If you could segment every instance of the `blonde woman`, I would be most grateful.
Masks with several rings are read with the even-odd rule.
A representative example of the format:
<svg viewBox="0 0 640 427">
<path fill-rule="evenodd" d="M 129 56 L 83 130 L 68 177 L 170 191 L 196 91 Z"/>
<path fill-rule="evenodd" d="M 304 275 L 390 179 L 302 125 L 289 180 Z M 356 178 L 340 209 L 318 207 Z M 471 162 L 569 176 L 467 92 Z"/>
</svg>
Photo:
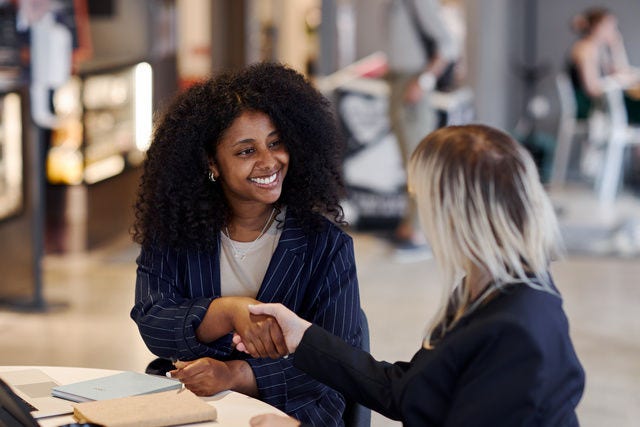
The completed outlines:
<svg viewBox="0 0 640 427">
<path fill-rule="evenodd" d="M 584 372 L 573 348 L 560 296 L 548 272 L 549 263 L 558 252 L 558 232 L 553 210 L 540 183 L 535 165 L 526 151 L 506 133 L 486 126 L 471 125 L 438 129 L 423 140 L 412 156 L 409 169 L 410 185 L 415 196 L 422 225 L 444 275 L 443 301 L 423 345 L 409 362 L 382 363 L 277 304 L 254 305 L 249 308 L 252 313 L 274 316 L 281 328 L 295 367 L 309 374 L 352 399 L 408 426 L 509 426 L 513 425 L 578 426 L 575 410 L 584 389 Z M 260 416 L 253 419 L 253 425 L 299 425 L 295 419 Z M 235 340 L 240 350 L 249 343 L 236 335 Z"/>
</svg>

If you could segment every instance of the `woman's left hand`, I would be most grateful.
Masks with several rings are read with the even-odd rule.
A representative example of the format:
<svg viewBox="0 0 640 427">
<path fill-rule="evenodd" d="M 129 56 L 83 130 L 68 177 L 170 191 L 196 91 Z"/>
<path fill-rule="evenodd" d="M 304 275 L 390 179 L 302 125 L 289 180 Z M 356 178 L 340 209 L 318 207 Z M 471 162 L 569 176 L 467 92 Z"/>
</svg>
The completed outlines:
<svg viewBox="0 0 640 427">
<path fill-rule="evenodd" d="M 171 377 L 179 380 L 184 384 L 187 389 L 200 396 L 209 396 L 217 393 L 221 391 L 231 389 L 233 384 L 233 373 L 227 363 L 206 357 L 190 361 L 178 361 L 174 363 L 175 370 L 170 371 Z"/>
</svg>

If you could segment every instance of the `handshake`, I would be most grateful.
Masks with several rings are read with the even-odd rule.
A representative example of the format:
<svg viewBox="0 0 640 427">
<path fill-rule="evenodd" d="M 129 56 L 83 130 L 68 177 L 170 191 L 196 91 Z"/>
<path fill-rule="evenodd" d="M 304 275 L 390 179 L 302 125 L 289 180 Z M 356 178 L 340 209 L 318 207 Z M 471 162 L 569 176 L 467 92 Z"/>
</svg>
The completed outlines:
<svg viewBox="0 0 640 427">
<path fill-rule="evenodd" d="M 237 350 L 247 353 L 256 358 L 270 358 L 274 359 L 288 356 L 296 350 L 306 330 L 310 327 L 311 323 L 299 317 L 283 305 L 278 303 L 248 305 L 251 320 L 250 324 L 245 324 L 243 329 L 234 331 L 233 342 Z"/>
</svg>

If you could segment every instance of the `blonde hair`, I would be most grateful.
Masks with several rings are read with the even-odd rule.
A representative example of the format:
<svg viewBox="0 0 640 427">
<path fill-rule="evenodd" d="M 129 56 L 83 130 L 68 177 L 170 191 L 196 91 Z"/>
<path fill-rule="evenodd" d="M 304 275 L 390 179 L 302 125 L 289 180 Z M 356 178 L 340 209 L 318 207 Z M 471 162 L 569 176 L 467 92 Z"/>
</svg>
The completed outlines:
<svg viewBox="0 0 640 427">
<path fill-rule="evenodd" d="M 515 282 L 520 282 L 535 288 L 555 293 L 547 272 L 551 259 L 561 253 L 557 222 L 553 209 L 540 182 L 536 167 L 530 155 L 512 138 L 503 132 L 484 125 L 468 125 L 442 128 L 428 135 L 419 145 L 413 154 L 409 166 L 409 185 L 416 198 L 420 220 L 444 276 L 443 300 L 430 328 L 429 335 L 437 325 L 439 331 L 449 330 L 470 305 L 470 293 L 464 282 L 457 286 L 460 277 L 471 262 L 490 277 L 491 287 L 496 288 Z M 453 319 L 447 319 L 450 311 L 457 313 Z"/>
</svg>

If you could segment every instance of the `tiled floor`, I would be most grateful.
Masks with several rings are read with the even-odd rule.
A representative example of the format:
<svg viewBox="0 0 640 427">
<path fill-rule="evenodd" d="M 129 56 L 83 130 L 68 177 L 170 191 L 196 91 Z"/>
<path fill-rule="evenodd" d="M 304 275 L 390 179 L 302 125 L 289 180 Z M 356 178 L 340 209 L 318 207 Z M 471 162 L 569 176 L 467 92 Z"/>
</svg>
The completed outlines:
<svg viewBox="0 0 640 427">
<path fill-rule="evenodd" d="M 84 255 L 48 257 L 44 262 L 46 298 L 53 308 L 43 315 L 0 311 L 0 365 L 19 364 L 84 366 L 141 371 L 153 357 L 145 347 L 127 313 L 132 303 L 135 274 L 135 247 L 124 237 L 110 246 Z M 583 426 L 592 427 L 608 425 L 623 426 L 637 425 L 640 413 L 640 263 L 637 257 L 617 258 L 588 255 L 570 256 L 553 266 L 553 272 L 564 297 L 575 346 L 587 372 L 587 387 L 578 411 Z M 418 349 L 425 327 L 439 299 L 438 274 L 433 261 L 404 264 L 392 261 L 387 242 L 369 234 L 358 233 L 354 235 L 363 307 L 369 316 L 372 353 L 376 358 L 391 361 L 409 358 Z M 596 209 L 590 206 L 591 196 L 572 195 L 569 204 L 561 203 L 565 223 L 584 225 L 580 215 L 593 225 Z M 375 414 L 372 425 L 377 427 L 400 425 Z M 626 211 L 640 215 L 637 205 Z M 567 201 L 561 194 L 558 200 Z"/>
</svg>

